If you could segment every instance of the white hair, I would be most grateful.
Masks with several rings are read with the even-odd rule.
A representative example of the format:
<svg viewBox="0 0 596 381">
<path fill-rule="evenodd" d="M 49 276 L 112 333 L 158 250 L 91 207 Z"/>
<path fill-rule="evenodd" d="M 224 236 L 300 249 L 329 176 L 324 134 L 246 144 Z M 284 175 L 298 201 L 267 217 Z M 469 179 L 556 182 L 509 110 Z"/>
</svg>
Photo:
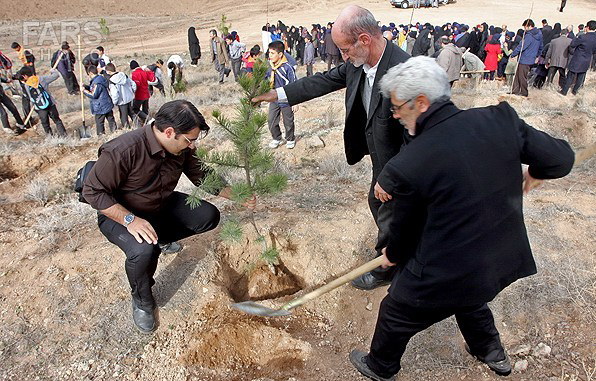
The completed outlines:
<svg viewBox="0 0 596 381">
<path fill-rule="evenodd" d="M 431 104 L 449 99 L 451 95 L 451 90 L 446 71 L 437 64 L 435 60 L 429 57 L 421 56 L 409 58 L 407 61 L 389 69 L 380 82 L 381 93 L 388 98 L 393 94 L 399 99 L 404 100 L 410 100 L 415 98 L 419 95 L 425 95 L 429 100 Z"/>
</svg>

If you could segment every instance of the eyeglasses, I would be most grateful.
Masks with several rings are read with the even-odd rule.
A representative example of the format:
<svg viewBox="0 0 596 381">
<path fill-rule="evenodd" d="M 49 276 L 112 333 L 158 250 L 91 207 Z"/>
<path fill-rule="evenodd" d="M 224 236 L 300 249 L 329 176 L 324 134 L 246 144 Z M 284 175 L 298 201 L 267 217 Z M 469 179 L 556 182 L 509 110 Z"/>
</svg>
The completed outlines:
<svg viewBox="0 0 596 381">
<path fill-rule="evenodd" d="M 406 105 L 406 104 L 410 102 L 415 98 L 412 98 L 404 102 L 400 105 L 396 106 L 395 105 L 391 106 L 390 111 L 394 114 L 398 113 L 402 107 Z"/>
<path fill-rule="evenodd" d="M 201 140 L 207 136 L 208 130 L 200 130 L 200 132 L 197 138 L 193 139 L 188 139 L 185 135 L 181 135 L 187 142 L 189 146 L 194 144 L 198 141 Z"/>
</svg>

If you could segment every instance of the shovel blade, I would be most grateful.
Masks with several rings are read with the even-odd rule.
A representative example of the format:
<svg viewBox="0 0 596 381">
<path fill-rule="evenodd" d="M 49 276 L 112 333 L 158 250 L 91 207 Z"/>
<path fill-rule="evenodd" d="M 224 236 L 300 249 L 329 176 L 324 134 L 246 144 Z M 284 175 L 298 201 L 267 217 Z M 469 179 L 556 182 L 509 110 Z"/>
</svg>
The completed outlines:
<svg viewBox="0 0 596 381">
<path fill-rule="evenodd" d="M 269 317 L 274 317 L 285 316 L 292 315 L 290 311 L 283 309 L 273 309 L 257 303 L 252 301 L 241 302 L 232 304 L 232 307 L 245 313 L 258 316 Z"/>
</svg>

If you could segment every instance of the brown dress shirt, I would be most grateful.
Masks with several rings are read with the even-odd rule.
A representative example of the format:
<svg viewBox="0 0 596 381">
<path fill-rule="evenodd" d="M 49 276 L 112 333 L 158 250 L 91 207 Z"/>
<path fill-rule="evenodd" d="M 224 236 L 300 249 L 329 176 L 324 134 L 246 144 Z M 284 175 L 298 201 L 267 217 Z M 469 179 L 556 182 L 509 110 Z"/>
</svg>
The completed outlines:
<svg viewBox="0 0 596 381">
<path fill-rule="evenodd" d="M 97 210 L 104 210 L 118 203 L 122 205 L 134 213 L 142 215 L 152 215 L 158 213 L 165 200 L 172 194 L 183 172 L 195 185 L 199 185 L 207 173 L 203 168 L 201 161 L 194 156 L 194 151 L 189 148 L 185 150 L 178 156 L 168 153 L 157 140 L 150 124 L 138 129 L 124 134 L 104 144 L 99 148 L 98 159 L 86 179 L 83 190 L 83 195 L 90 205 Z"/>
</svg>

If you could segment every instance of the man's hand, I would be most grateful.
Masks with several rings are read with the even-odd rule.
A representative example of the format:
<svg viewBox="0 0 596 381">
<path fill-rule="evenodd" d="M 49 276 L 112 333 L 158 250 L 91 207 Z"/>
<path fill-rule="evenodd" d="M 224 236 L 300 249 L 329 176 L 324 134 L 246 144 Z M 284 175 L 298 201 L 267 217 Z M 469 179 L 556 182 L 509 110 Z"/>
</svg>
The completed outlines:
<svg viewBox="0 0 596 381">
<path fill-rule="evenodd" d="M 277 93 L 278 92 L 274 89 L 273 89 L 268 92 L 256 97 L 252 98 L 251 102 L 255 103 L 266 102 L 274 102 L 278 100 Z"/>
<path fill-rule="evenodd" d="M 374 187 L 374 197 L 384 203 L 392 199 L 392 196 L 385 191 L 379 184 L 378 182 L 377 182 Z"/>
<path fill-rule="evenodd" d="M 381 252 L 382 252 L 383 262 L 381 265 L 381 267 L 385 269 L 385 268 L 395 266 L 396 264 L 389 261 L 386 255 L 386 248 L 383 248 Z"/>
<path fill-rule="evenodd" d="M 134 221 L 127 226 L 128 232 L 136 239 L 138 243 L 143 243 L 143 240 L 150 244 L 157 244 L 157 235 L 153 227 L 148 221 L 141 218 L 135 215 Z"/>
<path fill-rule="evenodd" d="M 242 205 L 243 206 L 250 210 L 254 210 L 256 208 L 257 200 L 255 195 L 253 194 L 252 196 L 245 201 Z M 231 188 L 229 187 L 225 187 L 219 192 L 219 196 L 227 199 L 231 199 Z"/>
<path fill-rule="evenodd" d="M 523 192 L 524 194 L 528 194 L 531 190 L 536 188 L 542 185 L 543 181 L 543 180 L 533 178 L 529 173 L 530 172 L 526 169 L 523 176 Z"/>
</svg>

